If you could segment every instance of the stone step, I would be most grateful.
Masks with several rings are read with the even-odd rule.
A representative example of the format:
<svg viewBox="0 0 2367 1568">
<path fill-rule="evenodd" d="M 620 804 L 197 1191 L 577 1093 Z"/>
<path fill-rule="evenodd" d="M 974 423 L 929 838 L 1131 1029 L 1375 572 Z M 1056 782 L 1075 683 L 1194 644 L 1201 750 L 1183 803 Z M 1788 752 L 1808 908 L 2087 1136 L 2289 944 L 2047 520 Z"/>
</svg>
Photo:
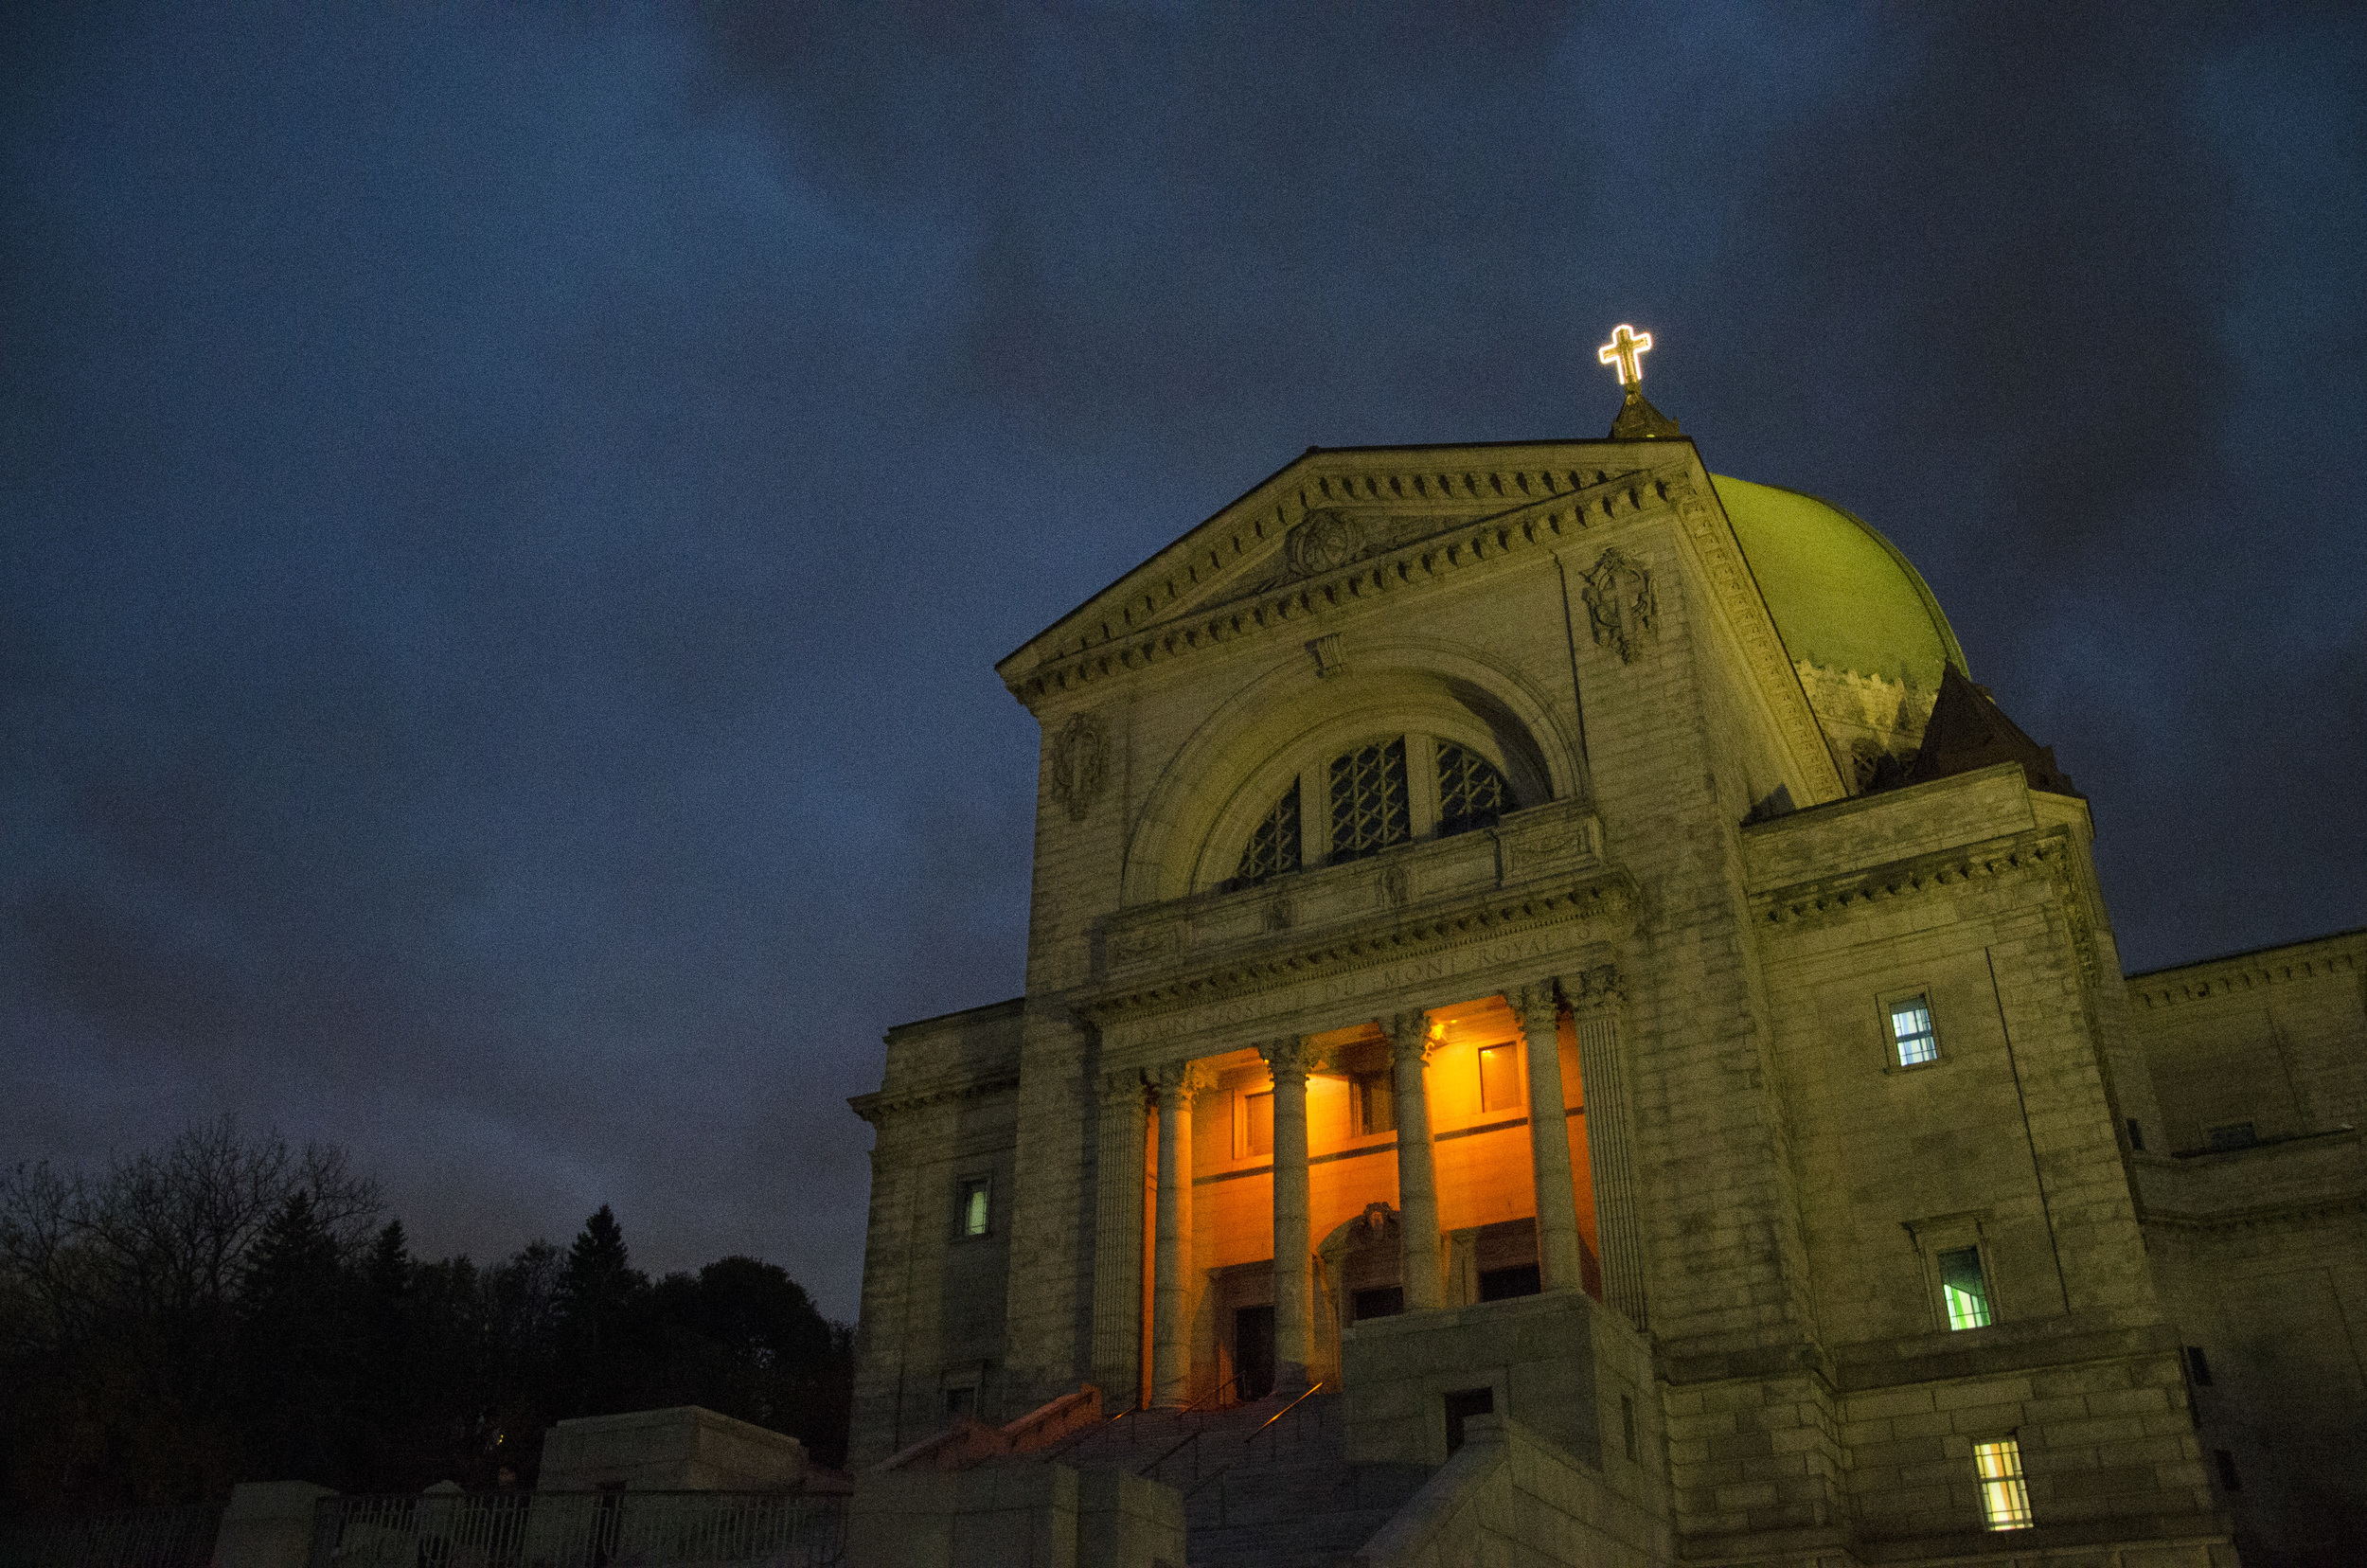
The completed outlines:
<svg viewBox="0 0 2367 1568">
<path fill-rule="evenodd" d="M 1381 1507 L 1317 1512 L 1295 1520 L 1190 1529 L 1186 1555 L 1193 1568 L 1299 1568 L 1303 1565 L 1347 1559 L 1389 1521 L 1396 1509 Z"/>
</svg>

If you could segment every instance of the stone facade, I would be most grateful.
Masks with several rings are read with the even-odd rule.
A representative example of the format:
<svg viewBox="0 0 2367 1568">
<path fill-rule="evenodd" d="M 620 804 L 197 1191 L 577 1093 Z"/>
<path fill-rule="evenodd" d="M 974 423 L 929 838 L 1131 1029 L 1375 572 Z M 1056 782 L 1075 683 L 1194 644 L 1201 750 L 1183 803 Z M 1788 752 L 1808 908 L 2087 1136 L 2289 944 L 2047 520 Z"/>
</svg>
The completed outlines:
<svg viewBox="0 0 2367 1568">
<path fill-rule="evenodd" d="M 1626 1389 L 1617 1441 L 1512 1381 L 1493 1413 L 1611 1488 L 1637 1560 L 1835 1560 L 2145 1549 L 2162 1563 L 2340 1553 L 2358 1506 L 2362 1258 L 2358 1114 L 2367 1093 L 2358 936 L 2124 982 L 2093 864 L 2087 804 L 2010 761 L 1901 787 L 1933 697 L 1913 668 L 1838 671 L 1791 653 L 1802 605 L 1770 600 L 1689 440 L 1310 452 L 1016 652 L 999 669 L 1044 732 L 1025 997 L 892 1030 L 883 1087 L 855 1106 L 877 1128 L 852 1462 L 876 1462 L 962 1415 L 1003 1420 L 1092 1381 L 1113 1411 L 1346 1378 L 1380 1345 L 1470 1338 L 1472 1365 L 1496 1364 L 1494 1294 L 1592 1295 L 1570 1386 Z M 2005 1531 L 1980 1467 L 2010 1452 L 2029 1522 Z M 1465 1517 L 1431 1494 L 1424 1519 Z"/>
</svg>

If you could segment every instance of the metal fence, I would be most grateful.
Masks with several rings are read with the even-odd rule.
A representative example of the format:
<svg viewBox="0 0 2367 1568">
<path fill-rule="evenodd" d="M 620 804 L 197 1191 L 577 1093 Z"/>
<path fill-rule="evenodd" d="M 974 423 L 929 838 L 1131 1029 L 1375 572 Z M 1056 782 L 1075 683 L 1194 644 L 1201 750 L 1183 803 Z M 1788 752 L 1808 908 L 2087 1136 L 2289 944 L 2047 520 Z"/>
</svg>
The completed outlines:
<svg viewBox="0 0 2367 1568">
<path fill-rule="evenodd" d="M 775 1493 L 613 1491 L 582 1493 L 435 1493 L 323 1498 L 317 1506 L 309 1568 L 836 1568 L 844 1557 L 845 1498 Z"/>
<path fill-rule="evenodd" d="M 0 1525 L 0 1568 L 205 1568 L 211 1558 L 222 1512 L 221 1507 L 192 1505 L 125 1511 L 66 1520 L 21 1522 Z"/>
</svg>

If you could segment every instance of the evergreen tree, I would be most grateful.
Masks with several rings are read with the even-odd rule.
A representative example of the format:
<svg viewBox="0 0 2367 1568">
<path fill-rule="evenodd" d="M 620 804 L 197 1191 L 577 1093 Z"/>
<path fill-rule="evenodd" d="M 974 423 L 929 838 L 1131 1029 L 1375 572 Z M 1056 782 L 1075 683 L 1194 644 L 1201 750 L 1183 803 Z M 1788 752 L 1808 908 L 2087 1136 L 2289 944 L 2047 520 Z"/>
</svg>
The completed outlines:
<svg viewBox="0 0 2367 1568">
<path fill-rule="evenodd" d="M 334 1486 L 346 1485 L 354 1467 L 355 1397 L 359 1387 L 354 1282 L 344 1269 L 337 1241 L 321 1222 L 311 1192 L 298 1188 L 274 1211 L 255 1244 L 240 1295 L 240 1320 L 248 1434 L 248 1468 L 277 1478 L 310 1479 Z"/>
<path fill-rule="evenodd" d="M 647 1276 L 632 1267 L 620 1226 L 605 1203 L 587 1221 L 570 1248 L 559 1280 L 557 1321 L 561 1381 L 572 1415 L 609 1414 L 635 1407 L 637 1395 L 646 1383 L 634 1342 L 644 1325 L 641 1309 L 650 1288 Z"/>
</svg>

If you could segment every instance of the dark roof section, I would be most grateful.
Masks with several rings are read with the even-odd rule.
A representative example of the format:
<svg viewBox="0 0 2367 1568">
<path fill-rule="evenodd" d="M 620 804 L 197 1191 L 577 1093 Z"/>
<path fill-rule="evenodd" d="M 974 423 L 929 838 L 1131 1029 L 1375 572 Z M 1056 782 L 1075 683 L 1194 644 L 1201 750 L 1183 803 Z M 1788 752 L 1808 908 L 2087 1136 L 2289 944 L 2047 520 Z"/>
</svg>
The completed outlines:
<svg viewBox="0 0 2367 1568">
<path fill-rule="evenodd" d="M 1681 437 L 1682 432 L 1677 422 L 1661 412 L 1643 397 L 1639 387 L 1631 385 L 1626 388 L 1622 407 L 1610 431 L 1610 438 L 1616 440 L 1664 439 Z"/>
<path fill-rule="evenodd" d="M 2040 746 L 2008 718 L 1984 687 L 1976 686 L 1950 663 L 1943 668 L 1939 691 L 1917 755 L 1899 782 L 1910 785 L 1967 773 L 2008 761 L 2020 764 L 2033 790 L 2085 799 L 2057 764 L 2051 746 Z"/>
</svg>

